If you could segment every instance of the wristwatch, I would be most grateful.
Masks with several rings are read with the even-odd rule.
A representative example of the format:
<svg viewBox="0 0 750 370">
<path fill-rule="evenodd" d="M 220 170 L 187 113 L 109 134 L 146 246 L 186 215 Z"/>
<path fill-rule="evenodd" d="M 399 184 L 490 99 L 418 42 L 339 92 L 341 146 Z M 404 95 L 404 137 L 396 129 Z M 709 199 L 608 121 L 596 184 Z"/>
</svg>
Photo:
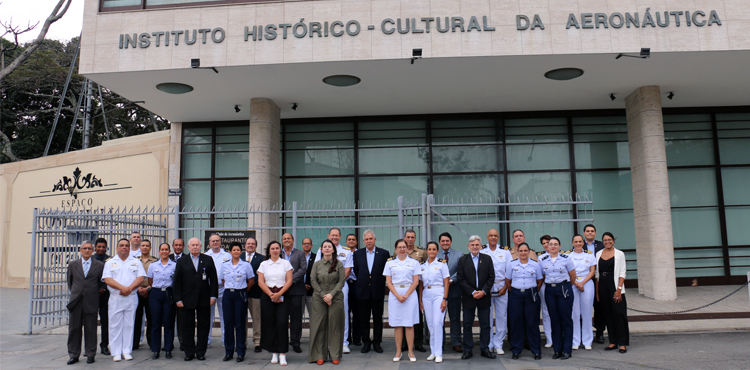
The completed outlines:
<svg viewBox="0 0 750 370">
<path fill-rule="evenodd" d="M 449 299 L 447 297 L 443 297 L 443 300 L 447 301 Z"/>
<path fill-rule="evenodd" d="M 617 289 L 618 290 L 622 290 L 623 287 L 622 286 L 618 286 Z"/>
</svg>

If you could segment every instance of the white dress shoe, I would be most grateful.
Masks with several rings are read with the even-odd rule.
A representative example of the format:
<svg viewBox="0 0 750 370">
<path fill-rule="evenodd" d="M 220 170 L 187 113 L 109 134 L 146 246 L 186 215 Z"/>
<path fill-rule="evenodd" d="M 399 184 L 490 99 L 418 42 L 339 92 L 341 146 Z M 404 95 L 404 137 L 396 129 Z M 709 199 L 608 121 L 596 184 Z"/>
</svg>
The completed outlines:
<svg viewBox="0 0 750 370">
<path fill-rule="evenodd" d="M 410 362 L 416 362 L 417 360 L 417 358 L 415 357 L 409 357 Z"/>
<path fill-rule="evenodd" d="M 123 358 L 128 361 L 133 360 L 133 358 L 131 354 L 127 353 L 125 354 L 123 354 Z"/>
<path fill-rule="evenodd" d="M 115 362 L 119 362 L 122 361 L 122 356 L 120 355 L 116 355 L 113 357 L 113 361 Z"/>
<path fill-rule="evenodd" d="M 344 345 L 342 351 L 344 354 L 348 354 L 351 353 L 350 348 L 348 346 Z"/>
<path fill-rule="evenodd" d="M 431 354 L 431 355 L 427 357 L 427 361 L 432 361 L 437 357 L 433 354 Z"/>
<path fill-rule="evenodd" d="M 505 352 L 504 352 L 502 348 L 497 348 L 496 351 L 497 354 L 500 355 L 504 355 Z"/>
<path fill-rule="evenodd" d="M 545 343 L 545 348 L 550 348 L 554 345 L 551 343 L 547 343 L 546 345 Z"/>
<path fill-rule="evenodd" d="M 579 348 L 579 347 L 577 344 L 576 346 L 572 346 L 573 351 L 574 350 L 578 350 Z"/>
<path fill-rule="evenodd" d="M 584 346 L 586 350 L 592 350 L 592 347 L 590 345 L 586 345 Z"/>
<path fill-rule="evenodd" d="M 277 364 L 279 361 L 279 354 L 277 353 L 273 353 L 271 363 L 273 364 Z"/>
<path fill-rule="evenodd" d="M 402 356 L 402 355 L 398 357 L 394 357 L 393 359 L 393 362 L 399 362 Z"/>
<path fill-rule="evenodd" d="M 441 363 L 443 360 L 442 356 L 437 356 L 435 359 L 435 363 Z"/>
<path fill-rule="evenodd" d="M 279 364 L 282 366 L 286 366 L 287 364 L 287 362 L 285 354 L 280 354 L 279 357 Z"/>
</svg>

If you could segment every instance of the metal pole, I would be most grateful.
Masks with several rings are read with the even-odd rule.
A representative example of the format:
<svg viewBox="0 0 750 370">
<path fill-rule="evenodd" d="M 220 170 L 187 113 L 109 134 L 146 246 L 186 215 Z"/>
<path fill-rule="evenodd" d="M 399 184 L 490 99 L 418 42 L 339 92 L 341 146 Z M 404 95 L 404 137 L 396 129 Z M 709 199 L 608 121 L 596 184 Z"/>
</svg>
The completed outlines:
<svg viewBox="0 0 750 370">
<path fill-rule="evenodd" d="M 155 114 L 154 116 L 153 112 L 149 111 L 150 119 L 155 131 L 158 132 L 159 130 L 156 123 Z"/>
<path fill-rule="evenodd" d="M 64 152 L 67 153 L 69 149 L 72 139 L 74 131 L 78 118 L 81 106 L 83 95 L 84 86 L 86 86 L 87 81 L 85 78 L 82 84 L 81 93 L 79 96 L 75 111 L 74 117 L 71 125 L 71 129 L 67 140 L 66 147 Z"/>
<path fill-rule="evenodd" d="M 91 119 L 92 93 L 92 86 L 93 84 L 89 79 L 86 85 L 86 106 L 84 114 L 83 136 L 82 145 L 82 149 L 87 149 L 90 145 L 90 131 Z"/>
<path fill-rule="evenodd" d="M 292 232 L 293 240 L 297 241 L 297 233 L 298 217 L 297 213 L 298 209 L 298 204 L 295 200 L 292 204 Z M 284 213 L 282 211 L 282 217 Z"/>
<path fill-rule="evenodd" d="M 28 328 L 27 333 L 32 335 L 32 326 L 33 318 L 32 320 L 33 310 L 34 282 L 36 247 L 37 241 L 38 211 L 37 207 L 33 209 L 32 230 L 31 253 L 30 272 L 29 298 L 28 321 Z"/>
<path fill-rule="evenodd" d="M 428 212 L 427 205 L 427 194 L 423 193 L 422 196 L 422 213 L 421 217 L 422 229 L 421 227 L 422 240 L 429 240 L 428 236 L 429 230 L 428 232 L 429 225 L 428 225 L 426 216 L 429 211 Z"/>
<path fill-rule="evenodd" d="M 403 209 L 404 203 L 404 198 L 403 196 L 399 196 L 397 200 L 398 208 L 398 234 L 400 239 L 404 237 L 404 213 Z M 426 245 L 425 239 L 422 239 L 422 245 Z"/>
<path fill-rule="evenodd" d="M 80 34 L 79 37 L 69 71 L 66 80 L 64 88 L 62 92 L 56 115 L 53 124 L 45 149 L 43 156 L 47 156 L 50 148 L 51 144 L 61 112 L 62 107 L 66 96 L 71 79 L 74 68 L 75 70 L 76 62 L 80 49 Z"/>
<path fill-rule="evenodd" d="M 179 217 L 179 213 L 180 209 L 179 208 L 179 204 L 178 204 L 174 206 L 174 223 L 173 227 L 174 231 L 174 239 L 180 238 L 179 231 L 179 222 L 180 224 Z"/>
<path fill-rule="evenodd" d="M 110 140 L 111 138 L 109 129 L 106 117 L 106 113 L 104 108 L 104 102 L 102 94 L 101 87 L 98 83 L 97 85 L 101 104 L 102 114 L 107 140 Z"/>
</svg>

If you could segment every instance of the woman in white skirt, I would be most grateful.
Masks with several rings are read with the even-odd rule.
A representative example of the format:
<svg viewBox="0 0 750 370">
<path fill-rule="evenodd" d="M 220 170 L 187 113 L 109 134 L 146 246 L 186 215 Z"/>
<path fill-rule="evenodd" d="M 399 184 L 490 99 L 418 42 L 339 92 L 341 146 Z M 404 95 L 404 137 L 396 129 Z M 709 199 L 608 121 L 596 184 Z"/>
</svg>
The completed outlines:
<svg viewBox="0 0 750 370">
<path fill-rule="evenodd" d="M 425 320 L 428 326 L 430 333 L 442 333 L 447 302 L 450 280 L 450 275 L 448 266 L 445 260 L 436 258 L 438 253 L 439 247 L 436 242 L 432 241 L 427 244 L 426 249 L 428 257 L 427 261 L 421 265 L 421 269 L 422 273 L 420 277 L 421 283 L 419 288 L 420 298 L 420 309 L 425 313 Z M 435 360 L 436 364 L 442 362 L 443 335 L 430 335 L 430 345 L 431 353 L 427 360 L 430 361 Z"/>
<path fill-rule="evenodd" d="M 581 235 L 576 234 L 572 240 L 574 250 L 567 255 L 574 261 L 576 276 L 576 280 L 573 286 L 574 299 L 572 315 L 574 331 L 573 329 L 573 336 L 572 349 L 577 350 L 582 343 L 587 351 L 592 349 L 593 334 L 592 323 L 592 314 L 595 292 L 593 278 L 595 274 L 596 260 L 595 256 L 591 250 L 583 251 L 584 239 Z"/>
<path fill-rule="evenodd" d="M 387 261 L 383 273 L 386 278 L 386 284 L 390 292 L 388 306 L 389 325 L 395 329 L 396 355 L 392 361 L 396 362 L 400 361 L 402 354 L 401 350 L 404 332 L 407 340 L 409 358 L 411 362 L 417 362 L 413 350 L 414 331 L 413 326 L 419 322 L 419 303 L 417 294 L 413 294 L 418 286 L 421 269 L 418 261 L 407 256 L 407 243 L 402 239 L 398 239 L 395 244 L 396 256 Z M 404 330 L 400 330 L 403 326 Z"/>
</svg>

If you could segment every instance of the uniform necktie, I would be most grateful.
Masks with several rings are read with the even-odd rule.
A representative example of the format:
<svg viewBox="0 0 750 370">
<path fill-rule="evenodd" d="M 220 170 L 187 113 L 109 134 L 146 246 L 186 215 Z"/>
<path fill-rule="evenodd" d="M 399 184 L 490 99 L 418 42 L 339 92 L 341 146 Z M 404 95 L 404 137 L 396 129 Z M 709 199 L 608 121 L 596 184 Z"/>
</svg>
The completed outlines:
<svg viewBox="0 0 750 370">
<path fill-rule="evenodd" d="M 89 271 L 90 266 L 90 261 L 84 261 L 83 264 L 84 275 L 86 278 Z"/>
<path fill-rule="evenodd" d="M 447 263 L 448 259 L 448 251 L 444 251 L 444 259 Z"/>
</svg>

